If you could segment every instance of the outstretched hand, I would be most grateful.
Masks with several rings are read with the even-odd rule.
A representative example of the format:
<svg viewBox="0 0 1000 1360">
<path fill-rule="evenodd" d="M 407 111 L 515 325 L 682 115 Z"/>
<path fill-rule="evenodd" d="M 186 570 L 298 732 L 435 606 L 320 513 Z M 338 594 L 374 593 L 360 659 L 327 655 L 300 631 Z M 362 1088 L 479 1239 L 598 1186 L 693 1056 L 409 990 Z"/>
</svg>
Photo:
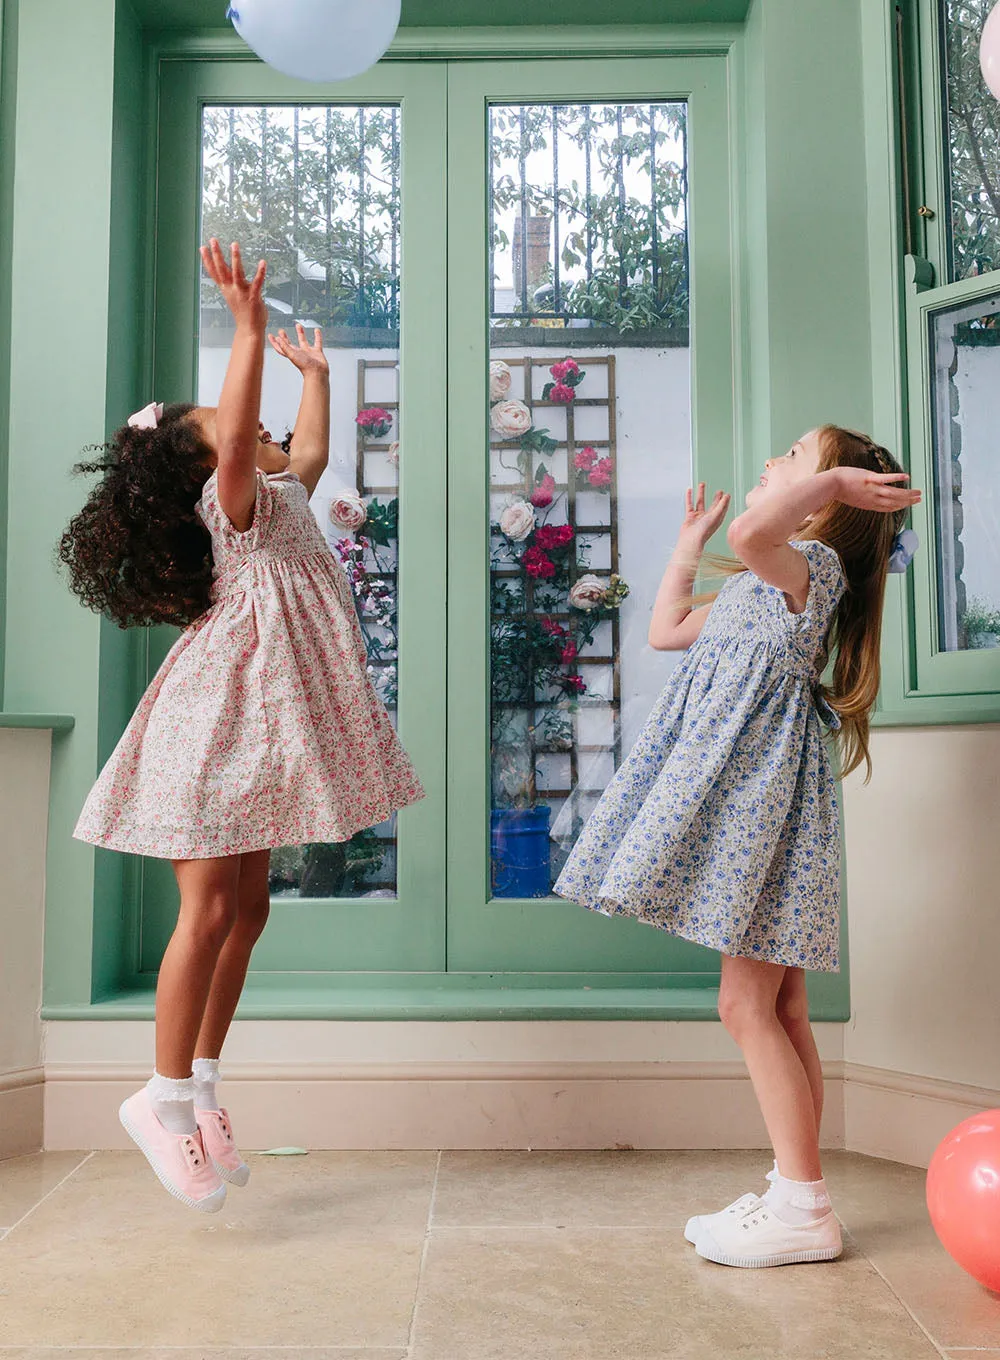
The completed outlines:
<svg viewBox="0 0 1000 1360">
<path fill-rule="evenodd" d="M 730 494 L 722 491 L 716 493 L 710 504 L 706 509 L 706 483 L 699 483 L 696 499 L 691 488 L 686 492 L 686 513 L 681 529 L 681 538 L 695 545 L 700 549 L 704 547 L 720 527 L 724 520 L 730 504 Z"/>
<path fill-rule="evenodd" d="M 311 345 L 307 340 L 305 328 L 301 323 L 297 323 L 296 328 L 298 344 L 293 343 L 284 329 L 279 330 L 276 336 L 269 334 L 268 339 L 273 351 L 290 361 L 304 376 L 310 373 L 329 375 L 329 366 L 323 347 L 322 330 L 318 327 L 314 328 L 313 341 Z"/>
<path fill-rule="evenodd" d="M 863 468 L 842 466 L 836 469 L 837 481 L 836 500 L 856 508 L 886 513 L 892 513 L 907 509 L 920 503 L 922 496 L 920 491 L 901 484 L 909 481 L 909 473 L 875 473 Z"/>
<path fill-rule="evenodd" d="M 267 307 L 263 297 L 263 287 L 266 274 L 266 262 L 260 259 L 254 277 L 248 281 L 244 269 L 239 245 L 235 241 L 231 247 L 231 261 L 227 263 L 217 238 L 212 238 L 207 246 L 202 246 L 200 251 L 205 270 L 217 285 L 236 322 L 237 327 L 243 326 L 263 330 L 267 324 Z"/>
</svg>

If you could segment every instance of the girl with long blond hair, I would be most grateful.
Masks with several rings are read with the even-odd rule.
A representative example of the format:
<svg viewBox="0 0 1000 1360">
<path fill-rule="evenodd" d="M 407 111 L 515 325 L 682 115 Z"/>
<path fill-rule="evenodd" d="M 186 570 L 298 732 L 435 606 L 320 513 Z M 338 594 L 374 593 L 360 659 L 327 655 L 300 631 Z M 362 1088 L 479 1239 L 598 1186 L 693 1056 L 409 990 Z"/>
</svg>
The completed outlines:
<svg viewBox="0 0 1000 1360">
<path fill-rule="evenodd" d="M 837 1258 L 842 1237 L 822 1175 L 819 1148 L 824 1079 L 808 1016 L 805 970 L 839 970 L 841 846 L 834 773 L 823 726 L 839 741 L 842 772 L 869 764 L 869 721 L 879 688 L 881 619 L 887 572 L 906 569 L 916 538 L 903 528 L 906 514 L 921 499 L 892 455 L 864 435 L 826 425 L 799 438 L 784 457 L 769 461 L 727 536 L 738 561 L 722 565 L 730 577 L 714 600 L 701 604 L 693 589 L 705 547 L 726 518 L 730 497 L 720 491 L 706 508 L 704 485 L 687 497 L 687 514 L 653 609 L 649 640 L 657 650 L 686 650 L 638 739 L 583 830 L 554 891 L 602 914 L 630 916 L 722 953 L 719 1017 L 742 1049 L 776 1156 L 765 1195 L 746 1194 L 725 1209 L 689 1220 L 685 1234 L 703 1258 L 729 1266 L 760 1267 Z M 835 655 L 829 686 L 821 680 L 831 654 Z"/>
</svg>

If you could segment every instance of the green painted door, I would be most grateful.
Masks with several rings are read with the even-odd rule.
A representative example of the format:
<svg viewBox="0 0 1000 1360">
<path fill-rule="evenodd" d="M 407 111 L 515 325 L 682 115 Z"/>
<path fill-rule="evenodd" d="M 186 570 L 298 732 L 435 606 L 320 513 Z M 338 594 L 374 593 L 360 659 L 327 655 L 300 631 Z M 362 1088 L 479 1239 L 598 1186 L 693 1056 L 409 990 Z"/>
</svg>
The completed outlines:
<svg viewBox="0 0 1000 1360">
<path fill-rule="evenodd" d="M 684 489 L 694 480 L 732 489 L 736 478 L 733 390 L 730 163 L 726 61 L 708 58 L 456 64 L 449 72 L 449 859 L 448 968 L 584 975 L 608 985 L 662 985 L 668 973 L 695 983 L 718 976 L 715 955 L 634 921 L 603 917 L 549 895 L 549 888 L 593 805 L 634 739 L 677 657 L 653 653 L 645 642 L 650 609 L 682 516 Z"/>
<path fill-rule="evenodd" d="M 364 564 L 368 584 L 385 582 L 398 618 L 369 632 L 374 664 L 399 668 L 387 692 L 429 797 L 356 851 L 350 865 L 332 851 L 316 867 L 294 851 L 277 866 L 274 915 L 254 962 L 258 973 L 502 973 L 635 986 L 715 980 L 715 956 L 634 922 L 602 918 L 550 896 L 549 887 L 588 812 L 639 729 L 675 659 L 648 650 L 645 625 L 691 480 L 735 487 L 731 162 L 727 60 L 706 58 L 387 64 L 335 93 L 287 81 L 255 63 L 215 61 L 164 63 L 157 152 L 154 393 L 213 402 L 227 353 L 224 319 L 199 283 L 196 252 L 200 231 L 238 234 L 273 261 L 272 319 L 322 318 L 334 368 L 335 460 L 341 483 L 320 488 L 317 510 L 345 484 L 375 500 L 385 540 Z M 169 865 L 145 862 L 139 917 L 140 972 L 154 972 L 177 909 Z M 292 421 L 278 373 L 267 370 L 263 417 L 271 427 Z M 391 429 L 366 440 L 355 417 L 374 408 L 388 409 Z M 149 636 L 149 673 L 161 661 L 170 636 Z"/>
<path fill-rule="evenodd" d="M 157 159 L 154 390 L 170 399 L 216 403 L 231 340 L 224 311 L 201 279 L 196 248 L 204 233 L 242 241 L 247 258 L 268 257 L 271 327 L 322 324 L 332 373 L 334 456 L 313 503 L 333 550 L 347 557 L 369 646 L 372 673 L 424 783 L 427 798 L 395 821 L 342 846 L 291 848 L 272 857 L 273 920 L 253 960 L 259 973 L 436 971 L 445 967 L 444 877 L 445 503 L 445 167 L 446 71 L 436 66 L 386 65 L 347 86 L 310 88 L 253 63 L 175 61 L 161 66 Z M 137 947 L 140 974 L 154 973 L 176 916 L 176 894 L 169 864 L 144 862 Z M 290 367 L 267 355 L 262 416 L 277 438 L 294 424 L 298 383 Z M 336 515 L 335 503 L 345 487 L 370 501 L 363 552 Z M 148 675 L 159 665 L 173 637 L 163 630 L 148 636 Z M 383 412 L 374 426 L 356 418 L 371 411 Z"/>
</svg>

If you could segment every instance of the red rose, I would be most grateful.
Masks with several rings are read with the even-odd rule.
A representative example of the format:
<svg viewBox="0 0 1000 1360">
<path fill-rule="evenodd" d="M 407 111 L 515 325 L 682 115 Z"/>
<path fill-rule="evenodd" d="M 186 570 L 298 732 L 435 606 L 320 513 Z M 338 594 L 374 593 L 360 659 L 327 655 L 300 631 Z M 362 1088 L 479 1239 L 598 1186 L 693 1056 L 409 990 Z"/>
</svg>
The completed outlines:
<svg viewBox="0 0 1000 1360">
<path fill-rule="evenodd" d="M 592 487 L 602 487 L 609 486 L 612 478 L 613 462 L 611 458 L 605 458 L 598 461 L 590 471 L 588 478 Z"/>
<path fill-rule="evenodd" d="M 571 692 L 582 693 L 586 693 L 586 683 L 580 675 L 565 677 L 563 683 L 566 690 Z"/>
<path fill-rule="evenodd" d="M 550 474 L 546 473 L 539 482 L 530 498 L 531 504 L 537 508 L 545 508 L 552 504 L 556 489 L 555 479 Z"/>
<path fill-rule="evenodd" d="M 589 471 L 597 461 L 598 457 L 597 452 L 592 446 L 587 446 L 577 452 L 574 459 L 574 465 L 577 470 L 582 471 Z"/>
<path fill-rule="evenodd" d="M 574 641 L 567 641 L 561 653 L 560 659 L 562 663 L 568 665 L 573 663 L 577 658 L 578 650 Z"/>
<path fill-rule="evenodd" d="M 557 382 L 553 387 L 549 395 L 552 402 L 563 404 L 569 404 L 573 402 L 575 398 L 574 389 L 561 382 Z"/>
<path fill-rule="evenodd" d="M 535 579 L 545 579 L 550 578 L 556 574 L 556 567 L 540 548 L 532 547 L 525 552 L 522 562 L 526 572 Z"/>
<path fill-rule="evenodd" d="M 550 367 L 550 373 L 557 383 L 562 383 L 567 376 L 576 376 L 579 372 L 579 366 L 572 358 L 568 360 L 558 363 Z"/>
<path fill-rule="evenodd" d="M 550 636 L 557 637 L 561 637 L 564 633 L 563 627 L 553 619 L 544 616 L 541 621 L 541 627 L 543 632 Z"/>
<path fill-rule="evenodd" d="M 574 534 L 573 528 L 569 525 L 553 526 L 541 526 L 536 532 L 534 541 L 536 545 L 546 551 L 550 551 L 567 546 L 572 541 Z"/>
</svg>

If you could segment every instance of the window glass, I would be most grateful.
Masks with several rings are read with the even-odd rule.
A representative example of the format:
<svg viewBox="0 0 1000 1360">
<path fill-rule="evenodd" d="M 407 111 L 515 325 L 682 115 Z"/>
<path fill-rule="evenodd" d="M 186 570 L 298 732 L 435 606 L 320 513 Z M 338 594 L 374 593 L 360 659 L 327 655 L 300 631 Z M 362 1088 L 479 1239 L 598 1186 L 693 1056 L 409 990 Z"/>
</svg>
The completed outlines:
<svg viewBox="0 0 1000 1360">
<path fill-rule="evenodd" d="M 979 60 L 979 44 L 985 22 L 995 0 L 940 0 L 946 128 L 945 144 L 948 150 L 947 179 L 950 201 L 949 242 L 950 277 L 952 282 L 1000 268 L 1000 103 L 992 95 L 983 80 Z"/>
</svg>

